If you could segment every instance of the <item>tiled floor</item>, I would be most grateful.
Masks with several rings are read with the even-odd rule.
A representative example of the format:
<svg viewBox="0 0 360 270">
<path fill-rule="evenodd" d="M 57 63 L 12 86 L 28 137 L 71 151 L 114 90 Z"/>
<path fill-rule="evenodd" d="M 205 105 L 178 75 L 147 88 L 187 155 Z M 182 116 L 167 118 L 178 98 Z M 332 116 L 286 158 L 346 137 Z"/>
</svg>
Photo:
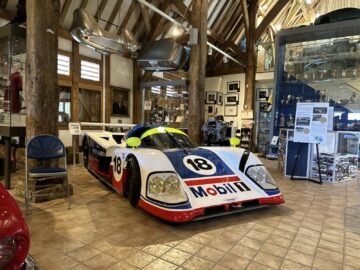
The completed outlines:
<svg viewBox="0 0 360 270">
<path fill-rule="evenodd" d="M 68 210 L 63 199 L 48 203 L 36 204 L 33 214 L 27 218 L 31 233 L 31 254 L 43 269 L 212 269 L 216 270 L 229 269 L 327 269 L 360 269 L 360 181 L 355 181 L 331 185 L 327 184 L 321 185 L 304 181 L 291 181 L 284 179 L 276 169 L 276 163 L 272 161 L 264 161 L 276 179 L 287 201 L 284 205 L 184 225 L 174 226 L 165 224 L 153 218 L 141 210 L 132 208 L 124 198 L 110 190 L 80 166 L 70 168 L 70 172 L 75 194 L 72 199 L 72 209 Z"/>
</svg>

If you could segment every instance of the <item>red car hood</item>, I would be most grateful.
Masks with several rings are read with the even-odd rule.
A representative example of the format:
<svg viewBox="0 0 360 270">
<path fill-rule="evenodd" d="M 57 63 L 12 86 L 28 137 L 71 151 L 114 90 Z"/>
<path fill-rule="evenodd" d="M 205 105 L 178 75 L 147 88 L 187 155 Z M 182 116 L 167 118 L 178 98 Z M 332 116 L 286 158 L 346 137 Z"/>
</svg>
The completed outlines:
<svg viewBox="0 0 360 270">
<path fill-rule="evenodd" d="M 16 254 L 7 269 L 19 269 L 28 253 L 30 244 L 29 231 L 26 223 L 21 211 L 16 202 L 8 192 L 7 192 L 2 184 L 0 184 L 0 241 L 7 237 L 14 237 L 16 240 Z"/>
</svg>

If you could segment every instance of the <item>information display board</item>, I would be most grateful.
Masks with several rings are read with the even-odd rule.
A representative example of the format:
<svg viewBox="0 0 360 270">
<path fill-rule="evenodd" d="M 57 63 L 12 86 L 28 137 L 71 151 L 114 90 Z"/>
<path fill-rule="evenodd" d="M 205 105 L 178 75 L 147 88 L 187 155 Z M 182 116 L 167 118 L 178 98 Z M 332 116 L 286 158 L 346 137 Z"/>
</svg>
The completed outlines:
<svg viewBox="0 0 360 270">
<path fill-rule="evenodd" d="M 317 103 L 297 103 L 296 108 L 295 124 L 294 135 L 294 142 L 312 143 L 321 144 L 325 144 L 326 142 L 328 126 L 328 122 L 333 120 L 329 118 L 329 103 Z"/>
</svg>

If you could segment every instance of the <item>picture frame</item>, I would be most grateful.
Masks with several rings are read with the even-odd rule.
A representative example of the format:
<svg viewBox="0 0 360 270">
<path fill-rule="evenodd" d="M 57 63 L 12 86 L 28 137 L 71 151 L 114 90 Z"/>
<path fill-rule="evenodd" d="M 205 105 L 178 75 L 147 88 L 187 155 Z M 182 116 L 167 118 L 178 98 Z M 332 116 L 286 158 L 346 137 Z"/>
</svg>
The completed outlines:
<svg viewBox="0 0 360 270">
<path fill-rule="evenodd" d="M 214 106 L 213 105 L 209 105 L 207 108 L 208 115 L 214 115 Z"/>
<path fill-rule="evenodd" d="M 225 116 L 237 116 L 238 106 L 236 105 L 231 105 L 229 106 L 225 106 L 224 115 Z"/>
<path fill-rule="evenodd" d="M 224 103 L 224 94 L 219 92 L 217 92 L 216 103 L 218 105 L 223 105 Z"/>
<path fill-rule="evenodd" d="M 228 82 L 227 85 L 227 92 L 229 93 L 236 92 L 240 92 L 240 81 L 231 81 L 233 82 Z"/>
<path fill-rule="evenodd" d="M 225 105 L 238 105 L 239 101 L 239 95 L 237 94 L 228 94 L 226 95 L 225 96 Z"/>
<path fill-rule="evenodd" d="M 269 97 L 269 89 L 267 88 L 258 88 L 257 91 L 257 98 L 255 98 L 259 101 L 267 101 Z"/>
<path fill-rule="evenodd" d="M 130 117 L 130 110 L 129 112 L 130 104 L 130 90 L 125 88 L 111 86 L 111 102 L 112 106 L 111 115 L 113 116 Z"/>
<path fill-rule="evenodd" d="M 212 91 L 208 91 L 206 92 L 206 96 L 205 103 L 208 104 L 215 104 L 216 102 L 217 92 Z"/>
</svg>

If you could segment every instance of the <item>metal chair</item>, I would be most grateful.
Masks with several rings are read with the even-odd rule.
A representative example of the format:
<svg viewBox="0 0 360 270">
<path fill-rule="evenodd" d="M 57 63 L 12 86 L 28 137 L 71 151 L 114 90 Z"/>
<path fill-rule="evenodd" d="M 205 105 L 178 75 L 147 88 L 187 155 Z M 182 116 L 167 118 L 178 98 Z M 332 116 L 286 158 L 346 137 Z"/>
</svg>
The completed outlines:
<svg viewBox="0 0 360 270">
<path fill-rule="evenodd" d="M 29 205 L 31 198 L 29 195 L 29 179 L 33 179 L 35 181 L 40 181 L 44 179 L 63 177 L 64 181 L 62 185 L 66 184 L 67 189 L 68 207 L 70 210 L 70 194 L 68 178 L 67 172 L 66 151 L 64 145 L 58 137 L 51 135 L 37 135 L 30 139 L 26 146 L 25 153 L 25 168 L 26 172 L 25 187 L 25 194 L 26 214 L 30 213 L 29 212 Z M 29 168 L 29 164 L 28 160 L 36 160 L 40 162 L 55 160 L 57 159 L 63 159 L 64 165 L 63 167 L 56 166 L 56 167 L 44 166 Z M 47 194 L 33 195 L 32 197 L 49 195 Z M 56 185 L 47 185 L 50 186 L 57 186 L 61 184 Z"/>
</svg>

